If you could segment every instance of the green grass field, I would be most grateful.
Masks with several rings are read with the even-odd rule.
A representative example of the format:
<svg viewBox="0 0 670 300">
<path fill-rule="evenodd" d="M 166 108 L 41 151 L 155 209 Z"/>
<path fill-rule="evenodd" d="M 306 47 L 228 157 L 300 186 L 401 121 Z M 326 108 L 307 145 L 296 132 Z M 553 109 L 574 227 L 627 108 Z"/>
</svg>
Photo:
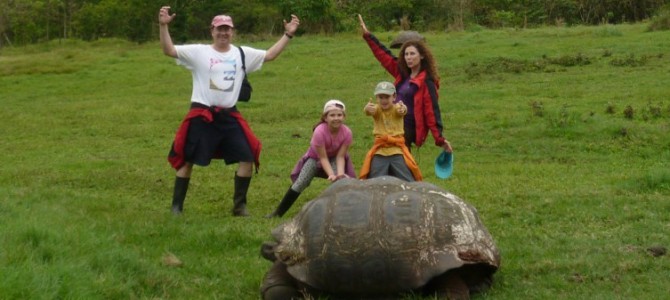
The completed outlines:
<svg viewBox="0 0 670 300">
<path fill-rule="evenodd" d="M 0 299 L 258 299 L 261 280 L 270 263 L 260 257 L 259 248 L 274 226 L 294 215 L 303 203 L 317 196 L 328 184 L 316 179 L 282 220 L 262 218 L 273 209 L 291 182 L 288 176 L 296 160 L 304 153 L 324 101 L 336 97 L 348 105 L 347 123 L 355 133 L 351 154 L 358 168 L 371 143 L 372 121 L 361 112 L 377 81 L 391 79 L 378 64 L 359 35 L 345 34 L 333 36 L 304 36 L 293 39 L 283 55 L 249 76 L 255 90 L 251 101 L 238 106 L 263 143 L 260 172 L 253 178 L 249 198 L 250 219 L 231 217 L 233 166 L 217 162 L 206 168 L 195 168 L 182 217 L 169 214 L 174 172 L 165 159 L 176 129 L 188 109 L 191 85 L 190 73 L 163 55 L 157 43 L 138 45 L 112 39 L 93 42 L 59 41 L 26 47 L 0 49 L 0 150 Z M 455 167 L 452 179 L 437 180 L 431 166 L 439 151 L 430 137 L 425 147 L 413 150 L 426 180 L 450 190 L 478 208 L 480 216 L 501 249 L 502 263 L 492 288 L 477 299 L 664 299 L 670 294 L 670 257 L 648 255 L 646 248 L 658 245 L 670 248 L 670 52 L 670 32 L 646 32 L 646 24 L 589 27 L 492 30 L 426 35 L 439 63 L 441 75 L 440 103 L 448 137 L 454 147 Z M 248 41 L 241 36 L 237 43 L 266 49 L 275 41 Z M 396 33 L 377 33 L 380 40 L 390 42 Z M 182 266 L 166 264 L 165 259 L 176 255 Z"/>
</svg>

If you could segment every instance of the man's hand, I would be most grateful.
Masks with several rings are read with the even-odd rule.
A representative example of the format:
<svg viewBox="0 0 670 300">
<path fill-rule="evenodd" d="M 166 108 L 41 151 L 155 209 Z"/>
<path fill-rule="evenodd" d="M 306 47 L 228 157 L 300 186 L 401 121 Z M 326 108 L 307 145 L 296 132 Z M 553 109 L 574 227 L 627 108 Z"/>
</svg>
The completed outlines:
<svg viewBox="0 0 670 300">
<path fill-rule="evenodd" d="M 164 6 L 160 9 L 158 18 L 160 26 L 161 25 L 166 25 L 170 23 L 174 18 L 176 14 L 169 15 L 170 6 Z"/>
<path fill-rule="evenodd" d="M 291 14 L 291 19 L 289 23 L 285 20 L 283 20 L 284 25 L 286 33 L 287 33 L 292 36 L 294 35 L 298 28 L 300 23 L 299 18 L 295 15 Z"/>
</svg>

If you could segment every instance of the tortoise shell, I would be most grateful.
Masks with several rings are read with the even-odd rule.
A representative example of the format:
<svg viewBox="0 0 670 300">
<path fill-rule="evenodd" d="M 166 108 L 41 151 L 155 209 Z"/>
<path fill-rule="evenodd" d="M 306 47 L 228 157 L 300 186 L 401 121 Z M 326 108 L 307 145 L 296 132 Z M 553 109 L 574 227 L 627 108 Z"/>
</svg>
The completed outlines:
<svg viewBox="0 0 670 300">
<path fill-rule="evenodd" d="M 468 274 L 464 278 L 471 289 L 482 284 L 490 284 L 491 277 L 500 265 L 500 256 L 491 236 L 480 220 L 476 209 L 456 196 L 434 185 L 423 182 L 406 182 L 393 177 L 381 177 L 367 180 L 346 179 L 340 180 L 330 186 L 317 198 L 305 204 L 300 212 L 291 220 L 275 228 L 272 234 L 277 243 L 274 252 L 277 259 L 285 264 L 290 275 L 299 281 L 324 292 L 336 294 L 367 295 L 379 295 L 397 293 L 421 288 L 433 278 L 448 271 L 468 267 Z"/>
</svg>

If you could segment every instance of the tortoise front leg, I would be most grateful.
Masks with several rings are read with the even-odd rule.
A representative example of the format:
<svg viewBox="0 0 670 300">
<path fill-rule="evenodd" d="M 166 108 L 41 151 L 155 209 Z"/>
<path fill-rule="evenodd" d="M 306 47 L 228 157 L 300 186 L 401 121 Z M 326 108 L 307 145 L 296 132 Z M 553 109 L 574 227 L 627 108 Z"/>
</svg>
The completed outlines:
<svg viewBox="0 0 670 300">
<path fill-rule="evenodd" d="M 469 300 L 470 296 L 469 287 L 457 272 L 450 271 L 433 279 L 426 287 L 427 288 L 426 292 L 435 295 L 440 299 L 457 300 Z"/>
<path fill-rule="evenodd" d="M 302 295 L 299 291 L 298 286 L 294 278 L 287 272 L 286 265 L 278 261 L 276 261 L 265 275 L 261 288 L 261 295 L 263 300 L 276 300 L 303 299 Z"/>
</svg>

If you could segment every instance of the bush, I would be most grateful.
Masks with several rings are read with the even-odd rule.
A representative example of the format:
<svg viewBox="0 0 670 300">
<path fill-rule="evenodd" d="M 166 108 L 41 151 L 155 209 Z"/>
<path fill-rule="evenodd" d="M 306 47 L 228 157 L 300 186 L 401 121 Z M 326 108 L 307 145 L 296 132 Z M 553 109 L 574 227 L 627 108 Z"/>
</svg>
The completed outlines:
<svg viewBox="0 0 670 300">
<path fill-rule="evenodd" d="M 670 30 L 670 6 L 667 5 L 660 9 L 657 15 L 653 17 L 648 27 L 648 31 L 653 31 Z"/>
</svg>

